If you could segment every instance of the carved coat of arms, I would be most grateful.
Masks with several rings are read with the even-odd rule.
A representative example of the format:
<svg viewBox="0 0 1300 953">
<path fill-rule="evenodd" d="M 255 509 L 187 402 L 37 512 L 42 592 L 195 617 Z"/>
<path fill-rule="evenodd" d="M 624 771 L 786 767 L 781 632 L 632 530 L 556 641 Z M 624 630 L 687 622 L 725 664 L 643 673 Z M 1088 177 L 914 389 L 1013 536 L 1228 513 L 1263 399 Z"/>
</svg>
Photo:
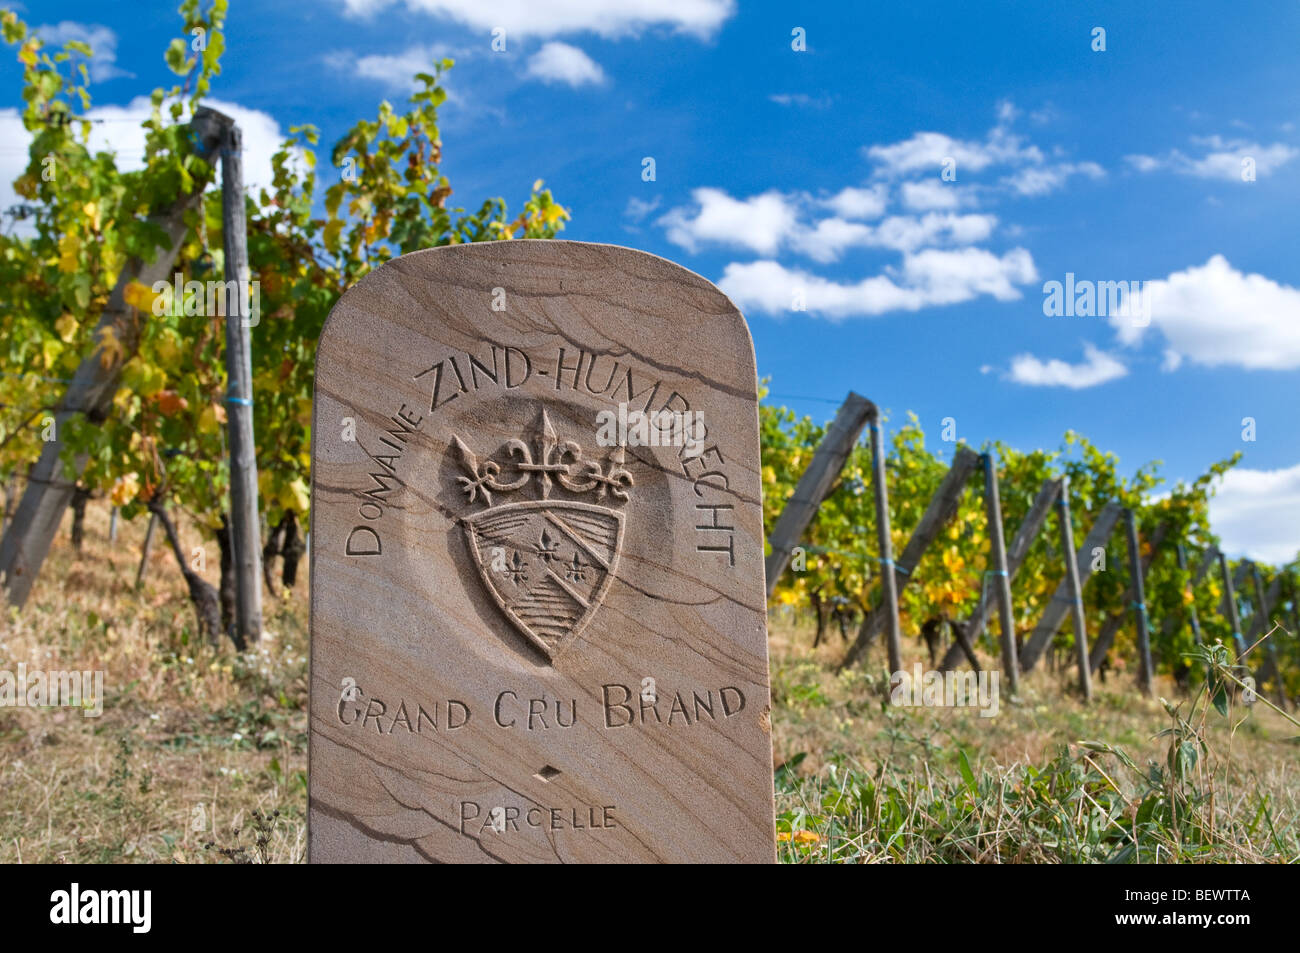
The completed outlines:
<svg viewBox="0 0 1300 953">
<path fill-rule="evenodd" d="M 544 409 L 540 412 L 532 442 L 513 438 L 504 445 L 507 461 L 481 460 L 456 433 L 450 437 L 467 475 L 456 478 L 469 503 L 481 503 L 487 507 L 461 520 L 481 580 L 490 595 L 513 625 L 552 660 L 589 622 L 603 600 L 615 576 L 624 533 L 624 512 L 606 504 L 626 502 L 634 479 L 624 467 L 623 448 L 612 448 L 605 463 L 583 458 L 583 450 L 574 440 L 560 442 Z M 504 503 L 493 497 L 519 492 L 532 484 L 540 498 Z M 549 498 L 556 485 L 577 496 L 589 496 L 597 502 Z"/>
</svg>

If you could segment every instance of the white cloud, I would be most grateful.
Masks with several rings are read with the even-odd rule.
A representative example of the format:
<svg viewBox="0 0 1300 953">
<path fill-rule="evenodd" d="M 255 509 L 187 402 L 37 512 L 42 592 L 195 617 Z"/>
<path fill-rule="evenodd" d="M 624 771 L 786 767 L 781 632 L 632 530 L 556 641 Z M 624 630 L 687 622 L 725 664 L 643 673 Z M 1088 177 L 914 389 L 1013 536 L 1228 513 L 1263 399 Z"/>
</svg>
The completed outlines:
<svg viewBox="0 0 1300 953">
<path fill-rule="evenodd" d="M 793 94 L 773 94 L 768 97 L 769 101 L 786 106 L 796 106 L 806 108 L 822 109 L 827 108 L 832 104 L 831 96 L 825 95 L 814 97 L 804 93 L 795 93 Z"/>
<path fill-rule="evenodd" d="M 12 187 L 12 182 L 26 170 L 28 162 L 27 153 L 30 143 L 30 137 L 24 126 L 17 108 L 9 107 L 0 110 L 0 142 L 5 143 L 6 148 L 0 149 L 0 213 L 20 202 Z M 14 227 L 15 233 L 22 235 L 32 234 L 30 229 L 24 222 L 17 222 Z"/>
<path fill-rule="evenodd" d="M 711 242 L 748 248 L 760 254 L 773 255 L 795 229 L 797 218 L 796 206 L 780 192 L 773 190 L 742 200 L 734 199 L 720 189 L 704 187 L 693 190 L 692 197 L 697 205 L 697 209 L 674 208 L 657 221 L 666 228 L 668 239 L 694 253 L 701 242 Z"/>
<path fill-rule="evenodd" d="M 1210 501 L 1210 520 L 1225 552 L 1239 554 L 1274 565 L 1284 564 L 1295 558 L 1300 550 L 1300 464 L 1274 471 L 1231 469 L 1225 474 L 1222 483 Z"/>
<path fill-rule="evenodd" d="M 873 234 L 871 244 L 902 251 L 911 251 L 926 245 L 943 244 L 971 245 L 985 240 L 991 235 L 997 223 L 997 218 L 991 215 L 975 214 L 956 215 L 949 213 L 929 213 L 921 217 L 909 216 L 892 216 L 882 221 Z"/>
<path fill-rule="evenodd" d="M 921 217 L 909 216 L 890 216 L 874 227 L 837 218 L 822 219 L 812 228 L 797 226 L 788 236 L 785 244 L 792 250 L 822 263 L 836 261 L 843 252 L 853 247 L 873 247 L 905 252 L 912 252 L 923 247 L 941 245 L 969 246 L 983 241 L 991 235 L 998 221 L 993 215 L 956 215 L 949 213 L 930 213 Z"/>
<path fill-rule="evenodd" d="M 915 311 L 922 308 L 964 302 L 985 293 L 1003 301 L 1021 296 L 1015 285 L 1033 281 L 1036 276 L 1031 256 L 1026 250 L 1017 248 L 1000 257 L 982 249 L 930 250 L 915 256 L 906 256 L 902 267 L 896 275 L 880 274 L 851 284 L 839 283 L 771 261 L 729 264 L 717 284 L 742 309 L 776 314 L 790 311 L 797 295 L 801 296 L 808 311 L 833 319 L 876 315 L 891 311 Z"/>
<path fill-rule="evenodd" d="M 1160 168 L 1162 164 L 1161 161 L 1153 157 L 1142 155 L 1129 155 L 1124 158 L 1139 172 L 1150 172 Z"/>
<path fill-rule="evenodd" d="M 939 173 L 948 157 L 955 160 L 957 174 L 964 172 L 979 172 L 992 165 L 1032 163 L 1042 163 L 1044 156 L 1036 146 L 1023 144 L 1021 138 L 1011 133 L 1003 126 L 996 126 L 983 142 L 959 140 L 937 132 L 918 132 L 908 139 L 893 144 L 872 146 L 865 150 L 867 157 L 877 164 L 877 174 L 902 175 L 923 171 Z"/>
<path fill-rule="evenodd" d="M 866 218 L 884 208 L 884 190 L 846 189 L 831 198 L 815 200 L 804 194 L 786 194 L 773 190 L 741 200 L 715 188 L 699 188 L 692 193 L 695 205 L 673 208 L 658 220 L 669 240 L 693 253 L 706 243 L 745 248 L 768 257 L 785 248 L 823 263 L 836 260 L 851 247 L 876 247 L 908 252 L 934 245 L 971 245 L 989 238 L 997 224 L 996 216 L 929 212 L 923 216 L 890 216 L 874 227 L 837 216 L 808 222 L 815 208 L 831 206 Z"/>
<path fill-rule="evenodd" d="M 893 178 L 929 174 L 924 178 L 904 183 L 901 188 L 904 204 L 913 211 L 948 210 L 977 204 L 975 192 L 968 188 L 960 192 L 950 191 L 957 187 L 937 177 L 951 168 L 958 180 L 994 167 L 1008 167 L 1011 171 L 1000 179 L 1001 186 L 1023 196 L 1041 196 L 1062 187 L 1071 176 L 1104 177 L 1105 173 L 1101 166 L 1092 161 L 1070 162 L 1061 148 L 1053 149 L 1051 159 L 1038 147 L 1012 131 L 1011 127 L 1021 113 L 1011 102 L 1003 101 L 997 106 L 997 122 L 982 141 L 958 139 L 939 132 L 920 132 L 905 140 L 866 148 L 863 153 L 875 164 L 875 176 Z"/>
<path fill-rule="evenodd" d="M 1019 287 L 1037 279 L 1032 256 L 1022 247 L 999 254 L 978 246 L 990 239 L 1001 223 L 995 215 L 962 211 L 980 205 L 981 186 L 957 185 L 939 179 L 944 158 L 955 159 L 959 176 L 1001 165 L 1013 172 L 1035 171 L 1039 175 L 1007 178 L 997 189 L 1038 196 L 1077 175 L 1100 177 L 1105 173 L 1095 162 L 1070 163 L 1061 149 L 1054 150 L 1050 161 L 1043 151 L 1010 131 L 1020 112 L 1009 102 L 998 103 L 996 124 L 981 141 L 960 140 L 937 132 L 920 132 L 905 140 L 864 150 L 876 166 L 871 187 L 846 187 L 830 196 L 772 190 L 743 199 L 716 188 L 695 189 L 692 204 L 674 208 L 658 219 L 669 240 L 693 253 L 706 243 L 746 249 L 768 260 L 727 265 L 723 280 L 738 303 L 773 314 L 796 309 L 794 292 L 799 291 L 807 311 L 834 318 L 955 304 L 983 295 L 1005 302 L 1023 297 Z M 901 262 L 862 280 L 824 278 L 775 260 L 788 252 L 822 263 L 835 262 L 853 248 L 886 249 L 901 254 Z M 885 216 L 895 194 L 905 213 Z"/>
<path fill-rule="evenodd" d="M 1075 163 L 1065 162 L 1054 166 L 1026 167 L 1004 177 L 1001 181 L 1020 195 L 1029 196 L 1038 196 L 1047 194 L 1064 185 L 1069 177 L 1075 175 L 1083 175 L 1096 180 L 1104 177 L 1105 173 L 1101 166 L 1094 162 Z"/>
<path fill-rule="evenodd" d="M 1125 156 L 1126 160 L 1139 172 L 1149 172 L 1164 169 L 1195 177 L 1236 182 L 1242 182 L 1243 160 L 1248 158 L 1254 161 L 1256 178 L 1271 174 L 1300 155 L 1300 149 L 1281 143 L 1267 145 L 1245 140 L 1227 140 L 1216 135 L 1207 137 L 1194 137 L 1192 141 L 1205 150 L 1201 156 L 1193 157 L 1175 148 L 1164 156 L 1133 155 Z"/>
<path fill-rule="evenodd" d="M 1248 369 L 1286 370 L 1300 368 L 1300 289 L 1280 284 L 1260 274 L 1245 274 L 1233 268 L 1223 255 L 1215 255 L 1204 265 L 1171 274 L 1165 279 L 1146 282 L 1151 317 L 1149 327 L 1138 327 L 1130 318 L 1114 317 L 1110 320 L 1123 344 L 1135 344 L 1152 328 L 1162 333 L 1166 347 L 1166 367 L 1176 366 L 1182 358 L 1207 366 L 1232 365 Z"/>
<path fill-rule="evenodd" d="M 92 81 L 101 82 L 119 77 L 129 77 L 135 75 L 116 66 L 118 37 L 110 27 L 97 24 L 84 24 L 73 21 L 62 21 L 55 25 L 43 25 L 36 27 L 35 31 L 48 46 L 61 47 L 70 40 L 85 42 L 92 48 L 93 56 L 86 62 L 87 70 Z M 52 54 L 55 50 L 46 50 Z"/>
<path fill-rule="evenodd" d="M 1073 364 L 1056 358 L 1041 360 L 1030 354 L 1020 354 L 1011 359 L 1011 369 L 1007 380 L 1034 387 L 1068 387 L 1072 390 L 1079 390 L 1116 380 L 1128 373 L 1128 368 L 1112 356 L 1087 343 L 1083 347 L 1083 363 Z"/>
<path fill-rule="evenodd" d="M 1030 386 L 1048 386 L 1081 389 L 1096 386 L 1125 376 L 1128 370 L 1122 362 L 1091 345 L 1085 343 L 1085 360 L 1075 365 L 1058 359 L 1042 360 L 1030 354 L 1022 354 L 1013 358 L 1008 379 L 1017 383 Z"/>
<path fill-rule="evenodd" d="M 934 178 L 903 183 L 900 190 L 904 206 L 913 211 L 954 210 L 965 205 L 974 204 L 974 197 L 969 190 Z"/>
<path fill-rule="evenodd" d="M 405 92 L 416 88 L 417 84 L 414 78 L 418 72 L 433 73 L 436 63 L 444 58 L 460 56 L 462 52 L 445 45 L 436 44 L 427 46 L 413 46 L 394 54 L 370 54 L 359 57 L 347 52 L 330 53 L 326 58 L 327 65 L 335 69 L 350 70 L 361 78 L 379 82 L 392 89 Z M 448 99 L 454 99 L 449 92 Z"/>
<path fill-rule="evenodd" d="M 408 10 L 455 21 L 486 33 L 498 27 L 506 29 L 507 44 L 512 36 L 550 37 L 568 33 L 591 32 L 606 37 L 633 36 L 651 27 L 661 26 L 702 39 L 711 38 L 736 11 L 735 0 L 400 0 Z M 355 16 L 370 17 L 399 0 L 344 0 L 345 11 Z"/>
<path fill-rule="evenodd" d="M 661 196 L 656 195 L 653 200 L 647 201 L 634 197 L 630 197 L 623 216 L 638 224 L 661 205 Z"/>
<path fill-rule="evenodd" d="M 829 199 L 823 200 L 823 204 L 833 210 L 842 218 L 864 220 L 877 218 L 884 213 L 887 203 L 887 191 L 882 184 L 868 188 L 846 187 Z"/>
<path fill-rule="evenodd" d="M 527 75 L 551 83 L 562 83 L 575 87 L 589 84 L 598 85 L 605 81 L 605 75 L 601 67 L 580 48 L 557 41 L 546 42 L 528 61 Z"/>
<path fill-rule="evenodd" d="M 800 228 L 789 237 L 789 244 L 799 252 L 819 262 L 826 263 L 836 261 L 844 251 L 852 247 L 870 245 L 874 234 L 871 227 L 860 223 L 833 217 L 819 221 L 812 229 Z"/>
<path fill-rule="evenodd" d="M 1031 255 L 1025 248 L 1015 248 L 999 257 L 984 249 L 962 248 L 951 250 L 930 249 L 904 257 L 902 272 L 909 283 L 925 291 L 927 304 L 951 304 L 965 301 L 979 294 L 989 295 L 1000 301 L 1018 300 L 1022 295 L 1015 286 L 1035 281 L 1037 274 Z"/>
</svg>

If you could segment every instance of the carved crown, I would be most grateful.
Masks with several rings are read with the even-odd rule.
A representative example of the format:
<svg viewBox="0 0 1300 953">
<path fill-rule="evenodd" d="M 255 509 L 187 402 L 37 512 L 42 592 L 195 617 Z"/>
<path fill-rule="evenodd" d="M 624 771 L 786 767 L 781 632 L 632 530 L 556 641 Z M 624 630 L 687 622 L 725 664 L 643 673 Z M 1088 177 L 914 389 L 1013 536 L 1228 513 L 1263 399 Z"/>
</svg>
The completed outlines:
<svg viewBox="0 0 1300 953">
<path fill-rule="evenodd" d="M 533 430 L 531 444 L 522 439 L 512 438 L 503 447 L 508 459 L 503 464 L 489 458 L 481 462 L 461 437 L 453 433 L 451 438 L 467 476 L 458 476 L 457 481 L 471 504 L 480 499 L 488 508 L 493 505 L 492 492 L 511 493 L 521 490 L 535 479 L 540 486 L 540 499 L 547 499 L 555 483 L 575 494 L 593 493 L 596 499 L 603 501 L 607 495 L 616 501 L 627 501 L 634 481 L 631 474 L 624 467 L 625 453 L 622 447 L 612 448 L 604 465 L 596 459 L 583 459 L 583 450 L 575 440 L 560 441 L 546 411 L 542 409 Z M 511 479 L 503 479 L 503 473 L 509 470 Z"/>
</svg>

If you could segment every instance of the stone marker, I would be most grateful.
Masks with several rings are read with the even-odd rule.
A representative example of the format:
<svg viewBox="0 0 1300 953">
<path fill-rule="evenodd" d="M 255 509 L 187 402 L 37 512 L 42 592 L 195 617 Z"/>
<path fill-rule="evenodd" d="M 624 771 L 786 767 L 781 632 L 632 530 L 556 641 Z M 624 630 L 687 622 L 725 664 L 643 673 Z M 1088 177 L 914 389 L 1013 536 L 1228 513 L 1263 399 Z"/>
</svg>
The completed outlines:
<svg viewBox="0 0 1300 953">
<path fill-rule="evenodd" d="M 772 862 L 775 852 L 756 376 L 752 344 L 743 318 L 715 286 L 669 261 L 621 247 L 560 241 L 513 241 L 444 247 L 407 255 L 380 267 L 344 295 L 326 322 L 317 353 L 313 462 L 309 860 L 316 862 Z"/>
</svg>

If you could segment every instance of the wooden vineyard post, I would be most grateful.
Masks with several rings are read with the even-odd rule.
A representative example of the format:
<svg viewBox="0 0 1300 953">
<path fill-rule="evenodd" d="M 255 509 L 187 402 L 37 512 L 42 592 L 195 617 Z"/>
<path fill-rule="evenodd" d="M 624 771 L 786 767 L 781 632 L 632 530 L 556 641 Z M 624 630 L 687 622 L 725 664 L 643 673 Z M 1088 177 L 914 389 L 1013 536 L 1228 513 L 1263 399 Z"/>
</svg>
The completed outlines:
<svg viewBox="0 0 1300 953">
<path fill-rule="evenodd" d="M 111 508 L 109 530 L 108 538 L 110 543 L 115 543 L 117 538 L 118 520 L 118 508 L 115 506 Z"/>
<path fill-rule="evenodd" d="M 885 450 L 878 408 L 873 407 L 869 420 L 873 467 L 873 487 L 877 521 L 877 531 L 879 555 L 882 567 L 882 607 L 887 613 L 887 649 L 891 680 L 894 673 L 902 670 L 901 649 L 901 634 L 898 607 L 898 593 L 893 556 L 889 514 Z"/>
<path fill-rule="evenodd" d="M 1240 627 L 1240 622 L 1232 576 L 1229 571 L 1227 559 L 1223 552 L 1219 550 L 1218 559 L 1224 591 L 1224 610 L 1231 629 L 1236 660 L 1244 664 L 1244 657 L 1246 649 Z"/>
<path fill-rule="evenodd" d="M 1143 572 L 1141 561 L 1140 544 L 1134 511 L 1130 509 L 1124 509 L 1130 576 L 1130 590 L 1135 618 L 1140 670 L 1139 674 L 1142 691 L 1150 698 L 1154 693 L 1152 663 L 1149 639 L 1149 631 L 1145 598 Z M 1085 654 L 1083 665 L 1087 666 L 1087 658 Z"/>
<path fill-rule="evenodd" d="M 151 512 L 142 549 L 141 558 L 136 578 L 137 587 L 142 583 L 147 566 L 157 522 L 157 516 Z"/>
<path fill-rule="evenodd" d="M 770 598 L 796 547 L 823 501 L 835 483 L 874 408 L 870 401 L 851 391 L 818 446 L 811 461 L 800 477 L 793 494 L 784 506 L 769 538 L 771 552 L 765 561 L 766 594 Z"/>
<path fill-rule="evenodd" d="M 1080 688 L 1085 702 L 1091 700 L 1091 676 L 1089 664 L 1081 584 L 1078 566 L 1079 558 L 1074 546 L 1073 533 L 1069 508 L 1069 484 L 1067 476 L 1063 481 L 1057 504 L 1064 558 L 1066 565 L 1066 579 L 1070 597 L 1076 654 L 1080 671 Z"/>
<path fill-rule="evenodd" d="M 1263 588 L 1261 576 L 1257 565 L 1252 561 L 1250 565 L 1256 604 L 1256 610 L 1247 640 L 1248 647 L 1267 634 L 1270 606 L 1276 604 L 1280 590 L 1281 578 L 1280 574 L 1275 578 L 1266 596 Z M 1290 705 L 1282 680 L 1275 637 L 1269 637 L 1265 642 L 1268 664 L 1259 666 L 1255 674 L 1257 684 L 1262 684 L 1264 674 L 1270 674 L 1275 686 L 1275 695 L 1281 708 L 1286 711 Z"/>
<path fill-rule="evenodd" d="M 1020 526 L 1007 552 L 1008 584 L 1013 581 L 1033 542 L 1041 530 L 1060 490 L 1060 479 L 1046 479 Z M 966 625 L 967 630 L 973 632 L 981 628 L 990 609 L 990 600 L 986 591 L 982 589 L 979 600 Z M 953 669 L 959 663 L 962 653 L 962 648 L 954 643 L 948 650 L 940 664 L 940 670 L 945 671 Z M 1022 664 L 1018 658 L 1018 666 Z"/>
<path fill-rule="evenodd" d="M 226 291 L 226 362 L 228 379 L 227 408 L 230 454 L 231 488 L 231 532 L 236 590 L 236 629 L 244 645 L 261 638 L 262 604 L 256 451 L 253 432 L 250 328 L 259 316 L 250 315 L 250 287 L 242 164 L 242 137 L 237 124 L 223 116 L 226 131 L 222 149 L 222 196 Z"/>
<path fill-rule="evenodd" d="M 982 454 L 985 483 L 985 499 L 991 545 L 993 583 L 996 593 L 1001 631 L 1001 643 L 1003 658 L 1003 666 L 1011 694 L 1018 694 L 1019 666 L 1014 627 L 1014 616 L 1000 502 L 996 461 L 991 451 Z"/>
<path fill-rule="evenodd" d="M 1071 595 L 1071 585 L 1068 575 L 1059 584 L 1033 632 L 1024 645 L 1020 658 L 1022 671 L 1030 671 L 1050 643 L 1057 630 L 1076 604 Z M 1094 549 L 1105 546 L 1121 514 L 1121 507 L 1115 501 L 1109 501 L 1102 507 L 1074 561 L 1078 574 L 1080 589 L 1092 573 L 1092 563 L 1089 557 Z M 1062 500 L 1066 490 L 1063 477 Z"/>
<path fill-rule="evenodd" d="M 1110 648 L 1118 631 L 1127 615 L 1127 608 L 1109 616 L 1104 623 L 1097 637 L 1090 646 L 1090 658 L 1091 668 L 1094 673 L 1098 671 Z M 1171 528 L 1169 524 L 1163 522 L 1157 526 L 1149 541 L 1149 553 L 1141 557 L 1141 570 L 1144 581 L 1163 542 Z M 1134 591 L 1130 585 L 1122 595 L 1121 600 L 1126 607 L 1131 606 L 1135 598 Z M 1166 633 L 1172 629 L 1163 629 Z"/>
<path fill-rule="evenodd" d="M 959 506 L 961 493 L 979 461 L 978 455 L 965 446 L 960 446 L 955 454 L 951 467 L 931 499 L 910 537 L 897 563 L 889 562 L 890 574 L 901 576 L 903 583 L 944 526 L 954 517 Z M 856 663 L 884 626 L 889 608 L 884 600 L 876 608 L 865 613 L 858 635 L 840 665 L 841 669 Z M 895 579 L 895 593 L 901 583 Z"/>
</svg>

